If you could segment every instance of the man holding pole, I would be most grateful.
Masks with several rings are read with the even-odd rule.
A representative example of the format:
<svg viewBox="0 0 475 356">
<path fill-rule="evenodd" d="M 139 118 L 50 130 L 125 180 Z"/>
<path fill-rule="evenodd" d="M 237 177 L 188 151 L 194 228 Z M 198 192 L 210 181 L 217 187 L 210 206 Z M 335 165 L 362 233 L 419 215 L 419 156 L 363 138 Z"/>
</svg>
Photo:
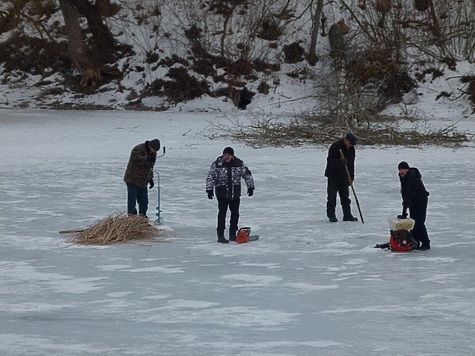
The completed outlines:
<svg viewBox="0 0 475 356">
<path fill-rule="evenodd" d="M 330 147 L 328 153 L 325 175 L 328 179 L 327 192 L 327 203 L 326 208 L 327 216 L 330 222 L 338 222 L 335 212 L 336 206 L 336 197 L 338 192 L 343 212 L 343 221 L 350 221 L 355 222 L 359 220 L 351 214 L 351 201 L 349 197 L 349 187 L 351 186 L 354 194 L 355 193 L 352 185 L 354 178 L 355 147 L 357 139 L 354 134 L 348 133 L 345 137 L 333 143 Z M 362 217 L 361 211 L 359 216 Z"/>
</svg>

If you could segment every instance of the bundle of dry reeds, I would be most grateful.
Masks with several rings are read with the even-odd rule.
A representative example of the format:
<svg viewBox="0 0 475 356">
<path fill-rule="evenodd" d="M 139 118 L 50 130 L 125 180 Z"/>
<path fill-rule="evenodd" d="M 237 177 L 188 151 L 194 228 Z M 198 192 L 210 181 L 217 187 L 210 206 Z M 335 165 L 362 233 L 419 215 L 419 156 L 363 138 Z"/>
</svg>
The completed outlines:
<svg viewBox="0 0 475 356">
<path fill-rule="evenodd" d="M 61 234 L 68 234 L 72 235 L 70 242 L 81 244 L 88 244 L 103 245 L 115 243 L 124 243 L 133 240 L 147 240 L 162 241 L 167 234 L 167 230 L 152 225 L 147 218 L 140 216 L 129 216 L 125 213 L 117 213 L 98 221 L 97 223 L 83 229 L 67 230 L 60 231 Z"/>
</svg>

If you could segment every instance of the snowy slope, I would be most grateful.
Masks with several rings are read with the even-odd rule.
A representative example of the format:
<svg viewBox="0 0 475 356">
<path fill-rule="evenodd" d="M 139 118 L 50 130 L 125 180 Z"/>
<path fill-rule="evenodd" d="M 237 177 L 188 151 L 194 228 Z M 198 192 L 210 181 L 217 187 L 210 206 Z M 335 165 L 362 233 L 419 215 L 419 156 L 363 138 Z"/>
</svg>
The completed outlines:
<svg viewBox="0 0 475 356">
<path fill-rule="evenodd" d="M 325 217 L 326 182 L 323 174 L 327 147 L 311 147 L 255 150 L 233 142 L 209 141 L 200 135 L 214 114 L 201 113 L 33 112 L 1 111 L 0 116 L 0 240 L 0 355 L 413 355 L 475 355 L 475 284 L 474 271 L 475 223 L 473 219 L 475 162 L 473 146 L 457 150 L 441 148 L 358 148 L 355 188 L 367 223 L 328 223 Z M 58 231 L 87 225 L 125 207 L 125 187 L 122 177 L 132 145 L 159 136 L 168 153 L 158 161 L 162 182 L 162 214 L 168 227 L 179 235 L 166 243 L 144 243 L 97 247 L 71 246 Z M 216 201 L 207 200 L 204 182 L 210 163 L 228 143 L 234 146 L 236 154 L 252 169 L 256 183 L 255 197 L 242 199 L 241 225 L 250 225 L 261 237 L 260 241 L 243 245 L 215 243 Z M 419 168 L 430 195 L 427 227 L 434 247 L 430 251 L 395 254 L 372 247 L 388 239 L 388 219 L 399 213 L 401 206 L 396 166 L 401 159 Z M 150 191 L 150 217 L 153 213 L 156 190 Z"/>
<path fill-rule="evenodd" d="M 286 63 L 283 48 L 296 42 L 308 53 L 313 16 L 309 2 L 279 1 L 239 5 L 230 20 L 227 36 L 222 37 L 223 17 L 212 13 L 209 1 L 192 7 L 187 0 L 166 1 L 146 0 L 120 2 L 121 12 L 104 20 L 119 43 L 131 47 L 135 53 L 119 59 L 110 65 L 122 73 L 123 77 L 111 79 L 106 76 L 103 84 L 95 89 L 77 90 L 73 84 L 80 81 L 79 71 L 68 68 L 62 72 L 54 72 L 52 68 L 42 68 L 42 74 L 7 70 L 4 63 L 0 63 L 0 108 L 34 109 L 69 108 L 151 109 L 160 110 L 166 107 L 174 111 L 186 111 L 192 109 L 203 111 L 230 111 L 236 106 L 225 96 L 211 97 L 204 95 L 197 99 L 176 104 L 162 96 L 143 94 L 144 89 L 158 79 L 170 80 L 167 74 L 171 67 L 181 67 L 180 62 L 170 64 L 170 58 L 175 55 L 186 61 L 201 57 L 192 53 L 192 45 L 184 31 L 197 23 L 203 30 L 201 40 L 211 55 L 220 55 L 220 46 L 224 45 L 227 59 L 242 58 L 280 66 L 280 70 L 276 71 L 254 69 L 251 78 L 243 73 L 237 76 L 227 73 L 227 83 L 191 69 L 192 65 L 185 66 L 193 77 L 207 82 L 211 93 L 230 85 L 239 89 L 243 85 L 256 94 L 249 108 L 254 112 L 263 109 L 266 115 L 284 112 L 288 116 L 311 112 L 319 112 L 329 104 L 324 101 L 325 94 L 336 79 L 330 55 L 329 36 L 319 35 L 317 45 L 318 62 L 313 67 L 304 60 L 296 63 Z M 408 94 L 400 104 L 389 106 L 382 114 L 415 116 L 421 119 L 447 119 L 451 122 L 473 116 L 473 105 L 465 94 L 468 85 L 460 83 L 460 77 L 475 74 L 475 64 L 450 46 L 449 40 L 446 55 L 457 58 L 456 67 L 450 69 L 437 58 L 438 50 L 430 57 L 414 48 L 407 48 L 408 55 L 406 59 L 410 77 L 415 78 L 427 69 L 440 70 L 443 75 L 433 80 L 429 74 L 417 83 L 419 87 Z M 358 14 L 360 20 L 374 22 L 374 2 L 369 2 L 367 11 L 361 11 L 355 0 L 344 6 L 339 2 L 325 2 L 326 30 L 339 19 L 344 19 L 351 28 L 348 39 L 360 32 L 354 14 Z M 260 38 L 257 33 L 266 17 L 273 19 L 286 29 L 282 36 L 271 41 Z M 54 29 L 64 21 L 57 7 L 52 17 L 41 18 L 46 28 Z M 414 21 L 424 21 L 424 14 L 411 11 L 413 2 L 407 0 L 405 7 Z M 34 38 L 41 37 L 37 27 L 26 23 L 23 31 Z M 269 94 L 259 93 L 258 86 L 265 81 L 269 86 Z M 292 16 L 287 19 L 277 16 L 285 7 Z M 0 33 L 0 42 L 7 41 L 13 32 Z M 216 67 L 216 76 L 223 76 L 227 70 Z M 470 13 L 473 6 L 466 1 L 466 13 Z M 359 46 L 353 43 L 349 51 L 359 50 Z M 5 12 L 11 5 L 5 3 L 0 8 Z M 140 96 L 142 105 L 132 105 Z M 444 92 L 452 96 L 437 99 Z M 454 39 L 460 46 L 464 39 Z M 406 36 L 411 38 L 412 32 L 407 30 Z M 157 60 L 149 60 L 152 53 Z M 449 17 L 439 16 L 446 22 Z M 249 47 L 244 52 L 243 44 Z"/>
</svg>

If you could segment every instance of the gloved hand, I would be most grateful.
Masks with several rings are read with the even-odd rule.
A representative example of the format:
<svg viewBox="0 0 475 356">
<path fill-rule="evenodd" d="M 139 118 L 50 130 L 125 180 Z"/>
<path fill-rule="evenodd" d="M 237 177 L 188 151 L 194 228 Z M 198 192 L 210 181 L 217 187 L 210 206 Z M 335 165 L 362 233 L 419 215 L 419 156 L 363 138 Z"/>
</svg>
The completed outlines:
<svg viewBox="0 0 475 356">
<path fill-rule="evenodd" d="M 248 192 L 247 192 L 249 197 L 252 197 L 253 196 L 254 188 L 248 188 Z"/>
<path fill-rule="evenodd" d="M 154 183 L 153 178 L 152 178 L 149 183 L 149 189 L 152 189 L 154 187 Z"/>
<path fill-rule="evenodd" d="M 346 166 L 347 164 L 347 159 L 345 158 L 340 158 L 340 162 L 342 166 Z"/>
<path fill-rule="evenodd" d="M 398 219 L 406 219 L 408 215 L 406 214 L 408 213 L 403 212 L 403 214 L 397 216 Z"/>
<path fill-rule="evenodd" d="M 208 195 L 208 199 L 213 199 L 214 195 L 214 194 L 213 190 L 208 190 L 206 191 Z"/>
</svg>

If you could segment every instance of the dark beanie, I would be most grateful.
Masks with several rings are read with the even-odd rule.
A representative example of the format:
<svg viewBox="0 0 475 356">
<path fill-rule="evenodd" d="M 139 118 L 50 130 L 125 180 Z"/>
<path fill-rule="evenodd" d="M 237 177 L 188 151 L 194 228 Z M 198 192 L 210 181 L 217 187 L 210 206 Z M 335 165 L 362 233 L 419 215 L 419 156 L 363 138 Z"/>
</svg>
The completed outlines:
<svg viewBox="0 0 475 356">
<path fill-rule="evenodd" d="M 160 149 L 160 143 L 159 139 L 154 139 L 150 141 L 149 140 L 149 145 L 154 149 L 157 151 Z"/>
<path fill-rule="evenodd" d="M 398 169 L 408 169 L 410 168 L 408 163 L 404 161 L 400 162 L 398 165 Z"/>
<path fill-rule="evenodd" d="M 351 133 L 347 133 L 347 135 L 345 136 L 351 144 L 353 146 L 355 146 L 357 141 L 357 139 L 355 135 Z"/>
<path fill-rule="evenodd" d="M 226 153 L 234 156 L 234 151 L 232 147 L 225 147 L 223 150 L 223 154 L 227 154 Z"/>
</svg>

